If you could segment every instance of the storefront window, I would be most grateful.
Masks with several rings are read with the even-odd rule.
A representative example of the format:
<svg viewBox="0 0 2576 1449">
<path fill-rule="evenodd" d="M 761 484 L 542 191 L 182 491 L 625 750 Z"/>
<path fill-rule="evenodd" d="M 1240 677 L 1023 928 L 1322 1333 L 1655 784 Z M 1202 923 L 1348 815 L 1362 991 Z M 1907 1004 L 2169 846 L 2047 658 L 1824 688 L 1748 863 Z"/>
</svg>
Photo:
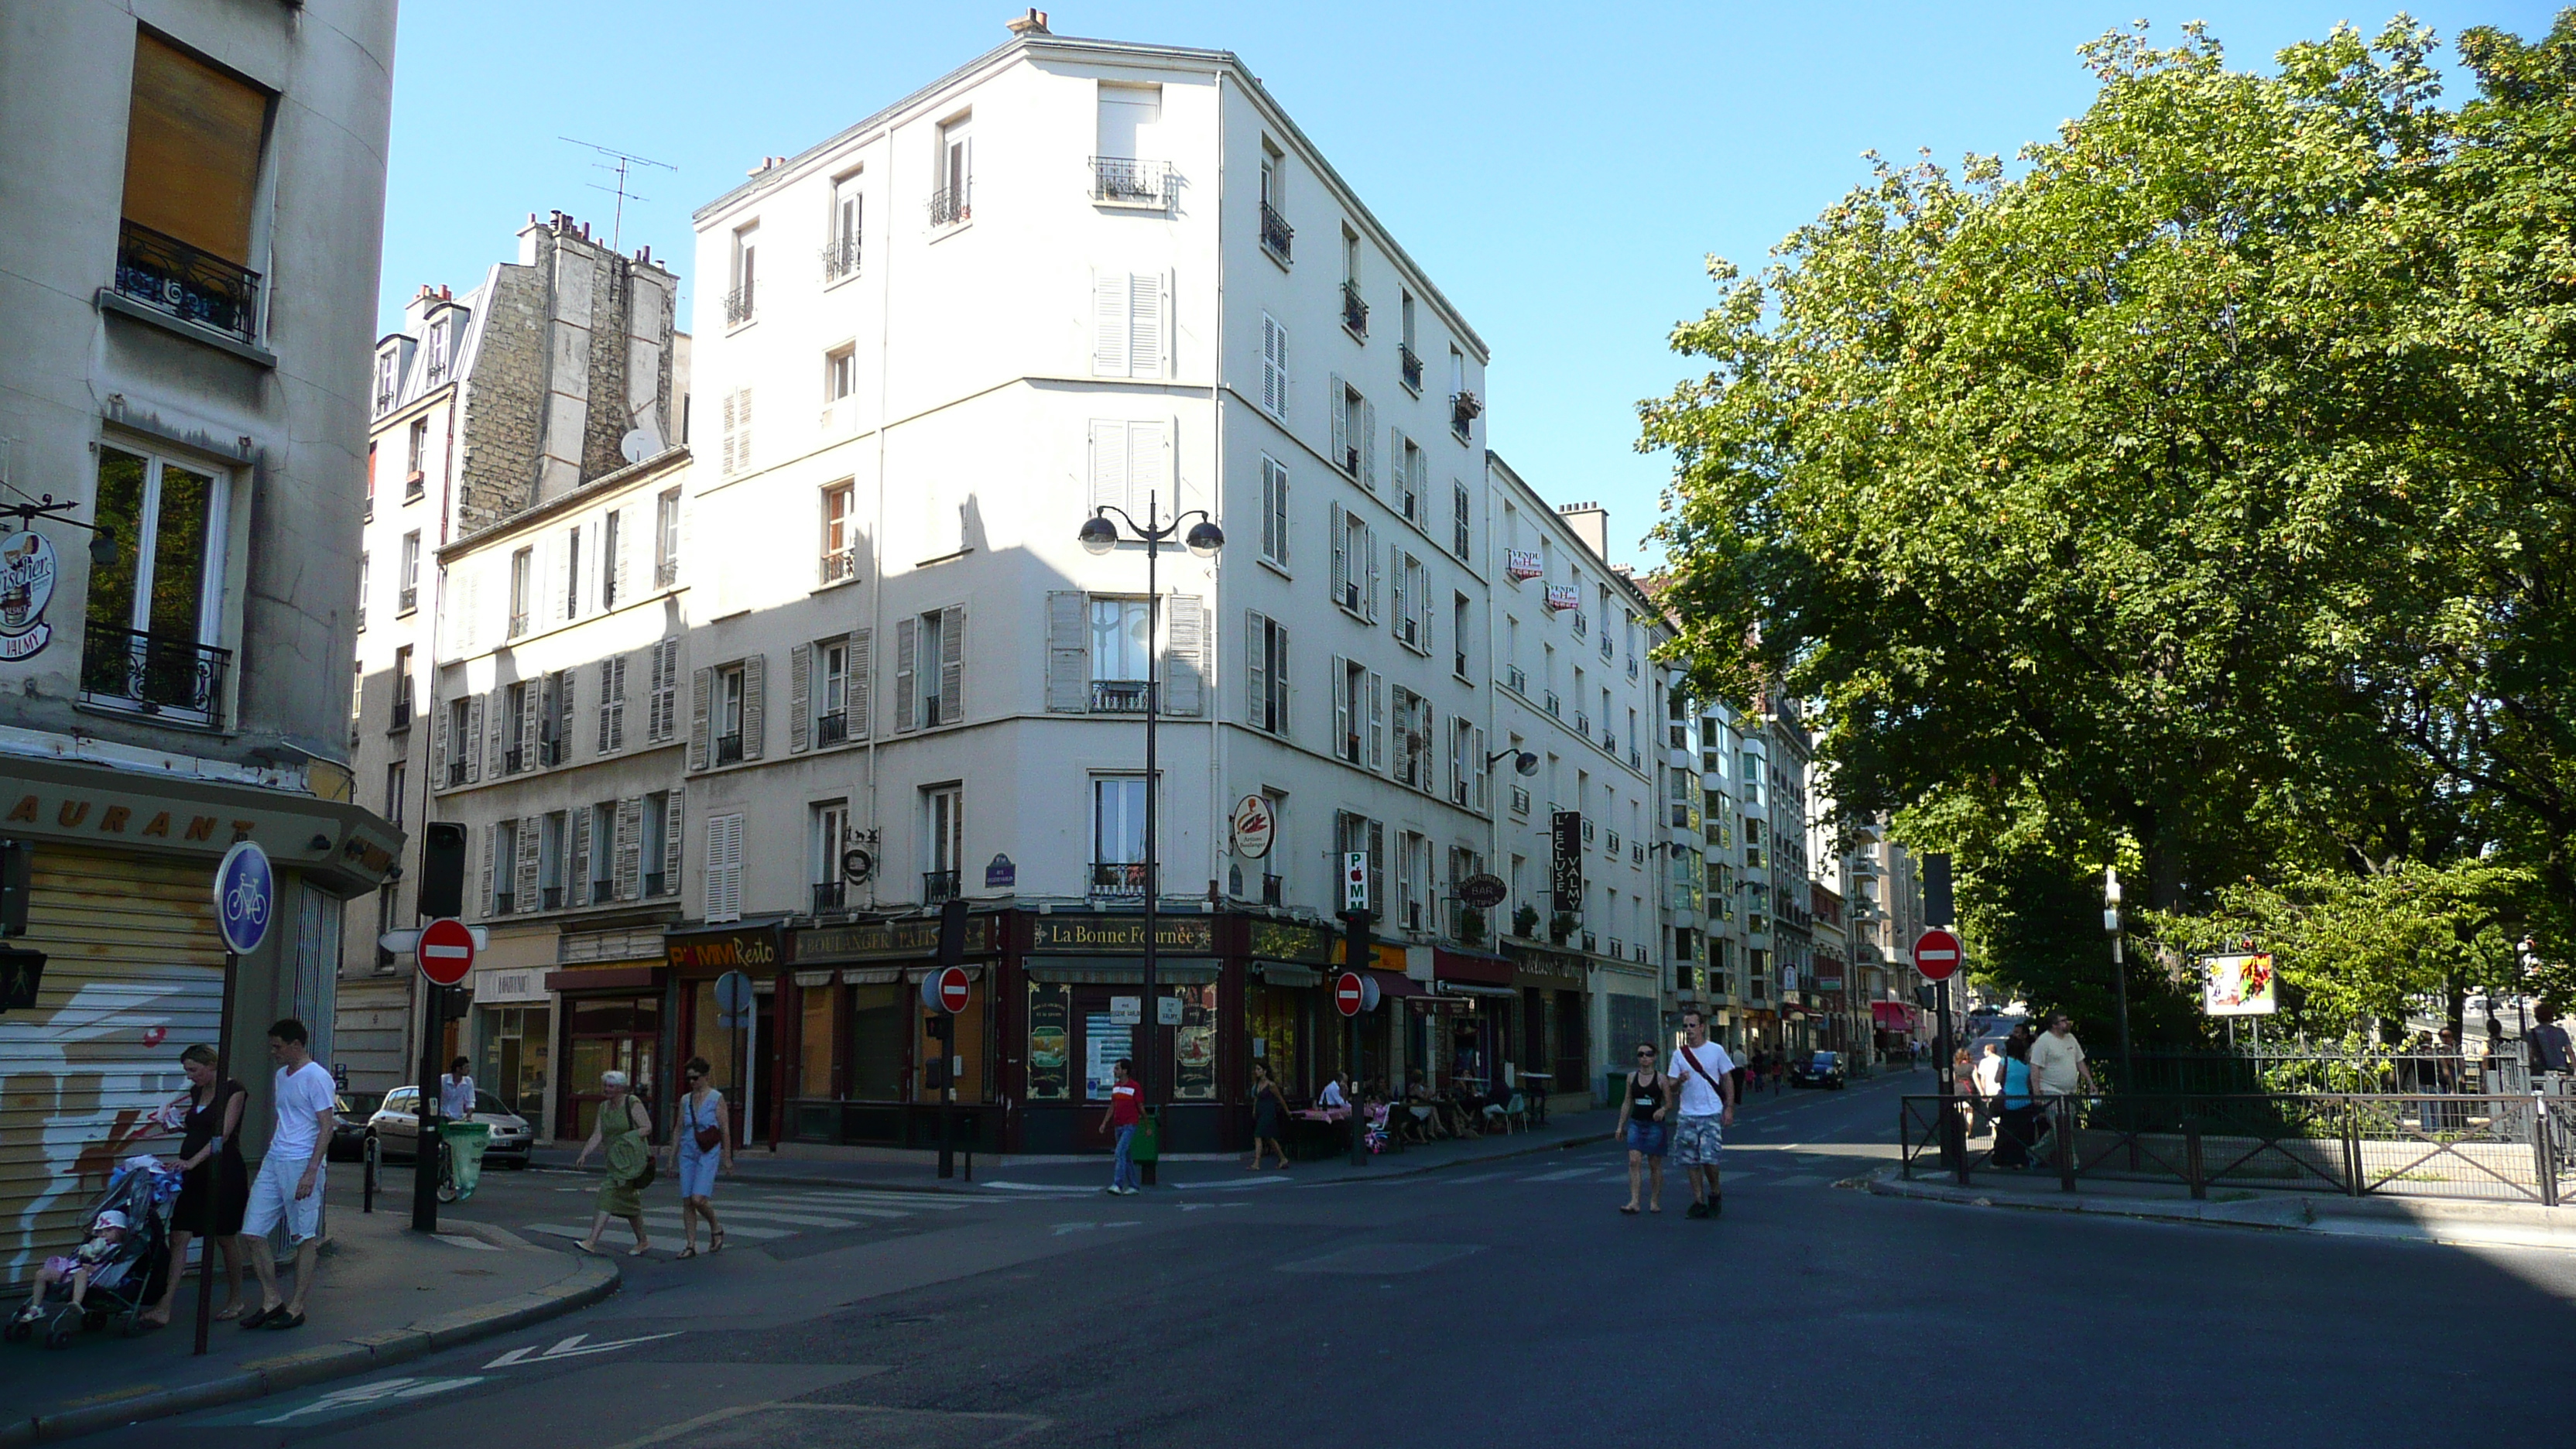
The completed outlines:
<svg viewBox="0 0 2576 1449">
<path fill-rule="evenodd" d="M 599 1077 L 608 1070 L 625 1072 L 650 1108 L 656 1059 L 660 1001 L 652 997 L 587 999 L 568 998 L 565 1005 L 567 1016 L 567 1099 L 557 1124 L 558 1138 L 586 1139 L 594 1124 L 601 1094 Z"/>
<path fill-rule="evenodd" d="M 491 1091 L 514 1111 L 534 1125 L 541 1121 L 549 1078 L 549 1008 L 542 1006 L 484 1007 L 480 1062 L 476 1070 L 478 1086 Z"/>
<path fill-rule="evenodd" d="M 904 1081 L 904 1060 L 913 1018 L 918 1009 L 907 998 L 908 989 L 902 982 L 848 987 L 850 1017 L 847 1095 L 853 1100 L 894 1101 L 901 1098 Z"/>
<path fill-rule="evenodd" d="M 985 1101 L 984 1029 L 985 985 L 979 980 L 971 985 L 967 1007 L 955 1016 L 953 1054 L 961 1059 L 954 1100 L 964 1103 Z M 938 1054 L 938 1044 L 928 1035 L 931 1018 L 927 1011 L 915 1011 L 920 1034 L 916 1060 L 922 1065 L 916 1075 L 917 1101 L 939 1102 L 941 1094 L 929 1084 L 927 1066 Z"/>
<path fill-rule="evenodd" d="M 1029 989 L 1027 1094 L 1031 1101 L 1064 1101 L 1068 1095 L 1070 1040 L 1068 990 L 1061 984 L 1031 983 Z"/>
<path fill-rule="evenodd" d="M 1176 1100 L 1212 1100 L 1215 1096 L 1216 985 L 1212 983 L 1200 986 L 1182 986 L 1172 992 L 1183 1001 L 1182 1023 L 1176 1034 L 1176 1069 L 1172 1096 Z"/>
<path fill-rule="evenodd" d="M 834 1012 L 834 987 L 829 983 L 804 989 L 801 999 L 799 1054 L 799 1094 L 808 1099 L 824 1099 L 833 1096 L 833 1067 L 836 1038 Z"/>
<path fill-rule="evenodd" d="M 1308 1089 L 1302 1064 L 1300 1019 L 1304 993 L 1264 982 L 1248 983 L 1245 989 L 1245 1018 L 1251 1058 L 1265 1065 L 1286 1096 L 1303 1097 Z"/>
<path fill-rule="evenodd" d="M 1088 1101 L 1108 1102 L 1115 1082 L 1114 1066 L 1118 1061 L 1133 1059 L 1133 1027 L 1117 1022 L 1106 1005 L 1085 1010 L 1083 1018 L 1085 1097 Z"/>
<path fill-rule="evenodd" d="M 716 981 L 706 980 L 692 984 L 693 1001 L 689 1055 L 706 1059 L 711 1067 L 709 1083 L 725 1093 L 738 1108 L 741 1100 L 741 1079 L 735 1065 L 743 1028 L 723 1026 L 716 1000 Z"/>
</svg>

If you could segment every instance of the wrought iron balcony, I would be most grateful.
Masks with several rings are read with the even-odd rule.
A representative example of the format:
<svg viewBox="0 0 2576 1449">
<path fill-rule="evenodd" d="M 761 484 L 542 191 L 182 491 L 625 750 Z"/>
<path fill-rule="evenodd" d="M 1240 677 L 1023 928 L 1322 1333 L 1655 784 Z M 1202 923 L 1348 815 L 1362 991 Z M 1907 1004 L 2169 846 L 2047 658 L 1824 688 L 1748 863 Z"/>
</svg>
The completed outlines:
<svg viewBox="0 0 2576 1449">
<path fill-rule="evenodd" d="M 1524 670 L 1516 666 L 1507 666 L 1506 682 L 1514 692 L 1527 694 L 1527 678 Z"/>
<path fill-rule="evenodd" d="M 1284 881 L 1281 876 L 1266 874 L 1262 878 L 1262 904 L 1275 907 L 1284 904 Z"/>
<path fill-rule="evenodd" d="M 834 237 L 820 249 L 822 272 L 827 283 L 859 274 L 861 259 L 861 238 L 854 235 Z"/>
<path fill-rule="evenodd" d="M 650 871 L 642 875 L 642 894 L 649 899 L 673 893 L 669 887 L 669 878 L 662 871 Z"/>
<path fill-rule="evenodd" d="M 1591 731 L 1588 716 L 1579 710 L 1574 717 L 1574 724 L 1576 733 L 1589 738 Z"/>
<path fill-rule="evenodd" d="M 1092 685 L 1091 711 L 1095 713 L 1140 714 L 1147 712 L 1149 697 L 1147 681 L 1138 680 L 1095 680 Z"/>
<path fill-rule="evenodd" d="M 1545 692 L 1543 701 L 1546 712 L 1552 716 L 1561 717 L 1561 704 L 1559 695 L 1553 689 Z"/>
<path fill-rule="evenodd" d="M 1617 831 L 1607 831 L 1606 836 L 1605 852 L 1610 855 L 1615 856 L 1621 851 L 1621 837 Z"/>
<path fill-rule="evenodd" d="M 755 305 L 755 283 L 746 283 L 726 294 L 724 299 L 725 321 L 728 326 L 743 324 L 753 318 Z"/>
<path fill-rule="evenodd" d="M 1365 337 L 1368 330 L 1369 307 L 1361 296 L 1356 281 L 1347 280 L 1341 285 L 1342 319 L 1344 326 L 1355 334 Z"/>
<path fill-rule="evenodd" d="M 1581 948 L 1587 952 L 1597 952 L 1598 947 L 1596 934 L 1590 931 L 1581 932 Z"/>
<path fill-rule="evenodd" d="M 539 764 L 544 767 L 555 767 L 566 763 L 569 755 L 568 739 L 559 737 L 549 737 L 540 739 L 538 750 Z"/>
<path fill-rule="evenodd" d="M 1483 409 L 1481 401 L 1471 392 L 1462 391 L 1452 395 L 1450 400 L 1452 409 L 1451 422 L 1453 432 L 1463 439 L 1471 437 L 1473 420 L 1480 415 Z"/>
<path fill-rule="evenodd" d="M 1422 359 L 1407 344 L 1399 344 L 1399 362 L 1401 379 L 1407 388 L 1418 394 L 1422 388 L 1424 371 Z"/>
<path fill-rule="evenodd" d="M 744 757 L 744 742 L 741 734 L 733 733 L 717 737 L 714 742 L 714 764 L 721 765 L 739 763 Z"/>
<path fill-rule="evenodd" d="M 232 651 L 187 640 L 88 622 L 85 628 L 81 678 L 82 701 L 208 727 L 221 728 L 225 681 Z"/>
<path fill-rule="evenodd" d="M 1093 156 L 1091 160 L 1093 180 L 1092 198 L 1099 201 L 1150 206 L 1168 206 L 1173 202 L 1176 178 L 1168 162 Z"/>
<path fill-rule="evenodd" d="M 590 882 L 590 903 L 594 905 L 612 903 L 615 899 L 615 884 L 613 879 L 598 879 Z"/>
<path fill-rule="evenodd" d="M 1145 896 L 1149 872 L 1147 865 L 1141 862 L 1095 862 L 1090 869 L 1088 895 L 1095 899 L 1140 900 Z"/>
<path fill-rule="evenodd" d="M 676 581 L 678 570 L 678 562 L 676 558 L 666 558 L 657 561 L 654 574 L 655 587 L 664 588 L 672 586 Z"/>
<path fill-rule="evenodd" d="M 114 289 L 118 294 L 179 319 L 246 341 L 256 341 L 260 274 L 127 219 L 121 223 Z"/>
<path fill-rule="evenodd" d="M 525 757 L 523 749 L 517 745 L 504 750 L 502 764 L 502 774 L 513 774 L 521 772 L 525 767 Z"/>
<path fill-rule="evenodd" d="M 1354 479 L 1361 475 L 1361 448 L 1354 443 L 1345 447 L 1342 465 L 1345 472 Z"/>
<path fill-rule="evenodd" d="M 1260 204 L 1261 244 L 1282 262 L 1292 260 L 1293 229 L 1267 201 Z"/>
<path fill-rule="evenodd" d="M 497 891 L 493 898 L 493 914 L 497 916 L 506 916 L 514 913 L 516 902 L 515 894 L 508 891 Z"/>
<path fill-rule="evenodd" d="M 845 909 L 846 883 L 840 880 L 813 883 L 811 887 L 811 913 L 818 915 Z"/>
<path fill-rule="evenodd" d="M 398 614 L 408 614 L 417 608 L 417 587 L 402 588 L 398 593 Z"/>
<path fill-rule="evenodd" d="M 927 905 L 939 905 L 956 898 L 960 892 L 960 872 L 953 870 L 923 872 L 923 902 Z"/>
<path fill-rule="evenodd" d="M 849 721 L 845 711 L 835 711 L 818 716 L 815 726 L 815 742 L 817 747 L 837 745 L 847 742 L 849 734 Z"/>
<path fill-rule="evenodd" d="M 509 618 L 506 637 L 513 638 L 520 637 L 528 631 L 529 615 L 523 611 L 514 611 Z"/>
<path fill-rule="evenodd" d="M 858 555 L 855 546 L 824 552 L 820 558 L 821 583 L 830 584 L 856 578 L 858 573 Z"/>
<path fill-rule="evenodd" d="M 451 759 L 447 766 L 446 784 L 451 788 L 462 786 L 467 781 L 467 762 L 462 759 Z"/>
<path fill-rule="evenodd" d="M 542 909 L 549 910 L 559 909 L 563 906 L 565 891 L 561 885 L 542 886 Z"/>
<path fill-rule="evenodd" d="M 962 182 L 933 192 L 928 202 L 929 220 L 932 226 L 952 226 L 971 220 L 971 182 Z"/>
</svg>

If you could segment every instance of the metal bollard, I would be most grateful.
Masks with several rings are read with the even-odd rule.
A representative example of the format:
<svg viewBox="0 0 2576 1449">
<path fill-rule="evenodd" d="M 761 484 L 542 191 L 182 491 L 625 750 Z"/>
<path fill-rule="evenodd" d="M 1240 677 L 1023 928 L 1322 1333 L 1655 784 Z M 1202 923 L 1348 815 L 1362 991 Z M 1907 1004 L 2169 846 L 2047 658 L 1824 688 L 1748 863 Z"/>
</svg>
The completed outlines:
<svg viewBox="0 0 2576 1449">
<path fill-rule="evenodd" d="M 2535 1092 L 2531 1117 L 2531 1135 L 2534 1152 L 2539 1200 L 2544 1207 L 2558 1206 L 2557 1172 L 2551 1145 L 2547 1105 Z"/>
<path fill-rule="evenodd" d="M 2197 1118 L 2187 1118 L 2183 1124 L 2186 1153 L 2186 1169 L 2190 1197 L 2195 1200 L 2206 1200 L 2207 1193 L 2201 1129 Z"/>
<path fill-rule="evenodd" d="M 2061 1180 L 2061 1191 L 2072 1193 L 2076 1191 L 2076 1162 L 2072 1140 L 2074 1125 L 2073 1097 L 2059 1096 L 2056 1107 L 2057 1129 L 2055 1136 L 2055 1149 Z"/>
<path fill-rule="evenodd" d="M 362 1140 L 362 1213 L 371 1214 L 375 1197 L 379 1156 L 377 1139 L 370 1134 Z"/>
</svg>

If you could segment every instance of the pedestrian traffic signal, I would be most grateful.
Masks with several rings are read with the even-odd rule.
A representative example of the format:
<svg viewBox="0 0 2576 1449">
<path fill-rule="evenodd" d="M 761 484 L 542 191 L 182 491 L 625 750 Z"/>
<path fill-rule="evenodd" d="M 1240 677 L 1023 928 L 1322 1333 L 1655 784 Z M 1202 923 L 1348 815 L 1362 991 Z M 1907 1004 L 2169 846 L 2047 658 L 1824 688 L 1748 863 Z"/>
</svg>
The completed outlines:
<svg viewBox="0 0 2576 1449">
<path fill-rule="evenodd" d="M 421 877 L 417 891 L 416 910 L 423 919 L 462 918 L 468 835 L 466 825 L 454 822 L 430 822 L 424 827 Z"/>
</svg>

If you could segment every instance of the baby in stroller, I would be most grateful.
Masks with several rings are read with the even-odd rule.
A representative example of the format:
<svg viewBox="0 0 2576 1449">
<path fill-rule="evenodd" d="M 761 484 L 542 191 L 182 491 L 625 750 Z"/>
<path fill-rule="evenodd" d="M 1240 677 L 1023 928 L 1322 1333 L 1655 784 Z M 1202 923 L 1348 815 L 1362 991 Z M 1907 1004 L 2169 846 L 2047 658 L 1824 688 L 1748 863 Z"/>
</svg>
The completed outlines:
<svg viewBox="0 0 2576 1449">
<path fill-rule="evenodd" d="M 50 1256 L 39 1270 L 34 1290 L 18 1317 L 33 1322 L 54 1286 L 69 1281 L 69 1303 L 75 1310 L 82 1309 L 89 1288 L 114 1289 L 134 1265 L 134 1260 L 122 1251 L 134 1235 L 126 1213 L 110 1208 L 96 1216 L 89 1233 L 74 1254 Z"/>
<path fill-rule="evenodd" d="M 0 1330 L 8 1341 L 24 1341 L 42 1330 L 47 1348 L 65 1348 L 81 1326 L 101 1326 L 111 1317 L 123 1317 L 125 1333 L 137 1333 L 141 1308 L 156 1298 L 169 1267 L 165 1211 L 177 1191 L 179 1176 L 148 1155 L 131 1159 L 114 1173 L 107 1189 L 91 1210 L 89 1230 L 74 1253 L 49 1257 L 40 1270 L 28 1301 Z"/>
</svg>

